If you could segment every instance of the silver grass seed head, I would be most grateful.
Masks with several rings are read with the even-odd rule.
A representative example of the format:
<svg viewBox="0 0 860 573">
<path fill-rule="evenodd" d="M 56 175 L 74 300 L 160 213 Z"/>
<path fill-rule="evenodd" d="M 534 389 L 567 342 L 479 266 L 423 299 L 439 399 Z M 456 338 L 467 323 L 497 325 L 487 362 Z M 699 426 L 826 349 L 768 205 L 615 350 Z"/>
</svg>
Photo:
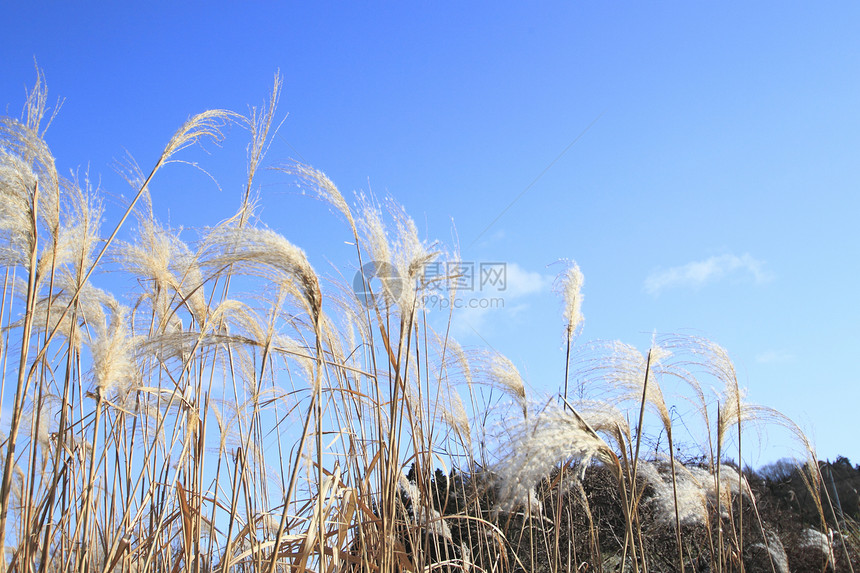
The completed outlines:
<svg viewBox="0 0 860 573">
<path fill-rule="evenodd" d="M 340 326 L 334 322 L 328 314 L 322 313 L 320 317 L 320 325 L 321 337 L 325 342 L 324 347 L 332 363 L 337 364 L 345 364 L 347 359 L 343 344 L 342 331 Z"/>
<path fill-rule="evenodd" d="M 14 246 L 20 246 L 25 254 L 29 248 L 33 237 L 32 218 L 32 199 L 38 179 L 30 164 L 17 156 L 0 149 L 0 234 L 3 238 Z"/>
<path fill-rule="evenodd" d="M 402 278 L 406 280 L 400 296 L 399 305 L 403 314 L 411 314 L 415 305 L 420 308 L 422 299 L 416 289 L 423 276 L 427 264 L 431 262 L 437 257 L 438 253 L 432 250 L 419 238 L 416 224 L 412 218 L 407 214 L 402 206 L 389 199 L 388 204 L 388 210 L 394 222 L 395 227 L 394 258 L 393 263 Z"/>
<path fill-rule="evenodd" d="M 749 498 L 754 497 L 746 478 L 742 478 L 734 468 L 725 464 L 719 464 L 719 502 L 724 518 L 728 516 L 728 507 L 731 503 L 732 496 L 742 493 Z M 683 479 L 690 479 L 701 487 L 709 506 L 716 508 L 718 504 L 717 491 L 717 471 L 712 471 L 700 467 L 690 466 L 679 472 L 675 471 L 678 476 L 684 474 Z M 677 463 L 676 467 L 684 467 Z"/>
<path fill-rule="evenodd" d="M 52 332 L 58 325 L 64 305 L 70 304 L 75 292 L 80 288 L 76 306 L 77 324 L 72 324 L 72 314 L 67 312 L 59 326 L 57 333 L 68 340 L 72 335 L 73 329 L 76 333 L 75 338 L 75 347 L 80 348 L 81 343 L 95 332 L 95 336 L 108 331 L 108 318 L 107 309 L 113 308 L 117 303 L 113 296 L 88 282 L 80 286 L 80 277 L 64 266 L 55 271 L 54 280 L 55 291 L 51 296 L 38 299 L 32 316 L 33 328 Z"/>
<path fill-rule="evenodd" d="M 43 136 L 61 108 L 63 103 L 62 98 L 58 99 L 57 103 L 50 116 L 46 118 L 48 110 L 48 90 L 44 72 L 35 64 L 36 78 L 32 89 L 27 89 L 25 104 L 22 115 L 22 120 L 33 132 Z"/>
<path fill-rule="evenodd" d="M 116 253 L 116 257 L 128 271 L 152 286 L 152 303 L 162 317 L 170 313 L 169 307 L 171 301 L 184 304 L 192 318 L 200 325 L 204 324 L 208 312 L 203 285 L 204 281 L 197 254 L 180 238 L 181 229 L 173 230 L 162 227 L 152 214 L 148 194 L 144 194 L 144 213 L 138 216 L 139 223 L 135 240 L 129 243 L 119 243 Z"/>
<path fill-rule="evenodd" d="M 675 461 L 675 491 L 673 489 L 670 461 L 656 462 L 640 461 L 638 468 L 639 475 L 651 486 L 652 490 L 649 502 L 658 510 L 658 519 L 666 524 L 675 520 L 675 493 L 677 491 L 679 517 L 682 524 L 694 523 L 699 524 L 707 523 L 709 507 L 717 508 L 717 489 L 716 485 L 717 473 L 695 466 L 686 467 L 679 462 Z M 735 469 L 727 465 L 721 465 L 719 475 L 721 506 L 724 518 L 728 516 L 727 508 L 731 503 L 732 496 L 742 493 L 749 498 L 754 497 L 746 479 L 741 477 Z"/>
<path fill-rule="evenodd" d="M 467 384 L 467 386 L 471 388 L 473 379 L 472 370 L 468 359 L 465 352 L 462 347 L 457 341 L 450 337 L 447 337 L 446 342 L 448 351 L 459 366 L 463 377 Z"/>
<path fill-rule="evenodd" d="M 107 332 L 102 333 L 90 344 L 93 361 L 93 374 L 99 397 L 103 397 L 111 390 L 118 387 L 123 391 L 138 377 L 138 371 L 134 351 L 134 345 L 128 331 L 128 318 L 129 310 L 124 306 L 117 304 L 113 309 L 111 320 Z"/>
<path fill-rule="evenodd" d="M 527 415 L 527 405 L 525 388 L 523 380 L 518 370 L 511 360 L 499 353 L 494 353 L 490 360 L 490 372 L 491 382 L 513 397 L 522 408 L 524 417 Z"/>
<path fill-rule="evenodd" d="M 736 383 L 728 383 L 724 389 L 720 405 L 717 436 L 720 443 L 727 433 L 731 430 L 737 427 L 737 424 L 754 419 L 753 413 L 755 409 L 746 403 L 746 391 L 738 387 Z"/>
<path fill-rule="evenodd" d="M 272 339 L 272 347 L 278 351 L 283 353 L 288 357 L 292 359 L 299 365 L 306 380 L 310 382 L 314 380 L 314 372 L 315 360 L 312 355 L 314 351 L 302 345 L 288 336 L 275 334 Z"/>
<path fill-rule="evenodd" d="M 319 320 L 322 309 L 322 297 L 317 276 L 307 259 L 305 252 L 274 231 L 250 227 L 215 228 L 206 238 L 206 247 L 200 265 L 217 270 L 232 267 L 237 270 L 271 279 L 277 286 L 301 293 L 302 300 L 315 323 Z"/>
<path fill-rule="evenodd" d="M 452 532 L 440 513 L 424 500 L 420 490 L 416 484 L 409 481 L 401 470 L 398 477 L 398 489 L 401 495 L 408 501 L 411 506 L 411 518 L 415 524 L 430 531 L 430 533 L 448 540 L 452 540 Z"/>
<path fill-rule="evenodd" d="M 605 461 L 614 457 L 607 443 L 586 426 L 577 414 L 554 403 L 550 403 L 547 407 L 515 426 L 506 438 L 502 459 L 494 469 L 499 478 L 501 506 L 508 506 L 526 503 L 534 486 L 549 473 L 556 464 L 573 458 L 580 460 L 584 469 L 595 456 Z"/>
<path fill-rule="evenodd" d="M 360 233 L 360 239 L 365 251 L 369 253 L 371 260 L 379 264 L 392 264 L 391 248 L 387 231 L 383 222 L 381 210 L 370 199 L 363 195 L 358 195 L 359 217 L 357 221 L 357 227 Z M 382 286 L 382 292 L 377 294 L 382 296 L 387 306 L 392 306 L 396 301 L 400 285 L 393 283 L 392 277 L 382 276 L 380 278 Z"/>
<path fill-rule="evenodd" d="M 28 217 L 28 232 L 32 233 L 33 209 L 37 208 L 40 222 L 45 223 L 51 231 L 57 227 L 57 212 L 60 199 L 60 179 L 57 173 L 54 158 L 48 146 L 37 130 L 14 119 L 5 117 L 0 119 L 0 151 L 6 155 L 17 158 L 15 170 L 24 176 L 27 184 L 23 188 L 26 203 L 22 213 Z"/>
<path fill-rule="evenodd" d="M 608 360 L 606 377 L 609 382 L 623 392 L 624 398 L 638 401 L 642 399 L 643 386 L 645 390 L 645 400 L 656 411 L 667 430 L 671 431 L 671 416 L 660 385 L 660 381 L 664 368 L 663 364 L 671 355 L 670 351 L 662 348 L 654 342 L 645 356 L 635 347 L 617 341 L 612 344 L 612 353 Z M 646 373 L 648 378 L 645 388 Z"/>
<path fill-rule="evenodd" d="M 226 299 L 217 304 L 214 309 L 209 312 L 208 318 L 203 330 L 223 334 L 246 334 L 252 331 L 259 336 L 259 318 L 247 304 L 237 299 Z M 261 339 L 260 336 L 250 338 Z"/>
<path fill-rule="evenodd" d="M 209 139 L 218 144 L 223 138 L 222 128 L 229 122 L 238 118 L 238 114 L 227 110 L 214 109 L 205 111 L 189 118 L 173 135 L 162 153 L 158 164 L 162 164 L 179 151 L 197 143 L 203 139 Z"/>
<path fill-rule="evenodd" d="M 669 466 L 640 460 L 638 467 L 638 474 L 652 489 L 652 495 L 649 501 L 657 510 L 657 519 L 664 524 L 671 524 L 675 519 L 675 492 L 679 501 L 677 505 L 679 519 L 682 524 L 702 524 L 707 522 L 707 496 L 712 480 L 699 481 L 681 464 L 676 461 L 675 476 L 675 489 L 673 490 L 671 470 Z"/>
<path fill-rule="evenodd" d="M 436 385 L 430 387 L 435 389 L 435 394 L 430 390 L 431 394 L 427 397 L 433 406 L 429 406 L 444 423 L 449 426 L 460 439 L 462 444 L 471 452 L 471 430 L 469 418 L 456 384 L 459 377 L 456 369 L 460 366 L 454 346 L 463 353 L 458 344 L 451 339 L 444 340 L 431 329 L 427 335 L 432 341 L 430 348 L 434 351 L 426 356 L 431 372 L 435 372 Z"/>
<path fill-rule="evenodd" d="M 418 289 L 426 264 L 432 261 L 438 254 L 430 249 L 419 237 L 415 223 L 396 202 L 390 199 L 386 201 L 386 209 L 393 223 L 393 228 L 391 234 L 385 223 L 382 210 L 372 199 L 364 195 L 358 195 L 359 217 L 356 221 L 361 243 L 377 265 L 390 265 L 396 271 L 393 276 L 379 276 L 382 286 L 381 295 L 389 308 L 395 304 L 402 316 L 410 316 L 422 304 L 422 298 L 419 294 Z"/>
<path fill-rule="evenodd" d="M 339 211 L 347 220 L 354 234 L 357 234 L 357 229 L 354 217 L 350 208 L 346 201 L 336 186 L 328 177 L 325 173 L 307 164 L 297 162 L 285 170 L 289 173 L 294 173 L 311 185 L 313 189 L 321 199 Z"/>
<path fill-rule="evenodd" d="M 250 189 L 253 178 L 275 135 L 281 125 L 275 126 L 274 133 L 271 133 L 284 79 L 278 71 L 274 76 L 273 89 L 265 108 L 262 112 L 256 107 L 251 107 L 247 116 L 241 119 L 250 131 L 252 140 L 247 149 L 248 161 L 248 189 Z"/>
<path fill-rule="evenodd" d="M 775 567 L 776 573 L 789 573 L 790 569 L 785 548 L 777 533 L 767 528 L 764 536 L 767 542 L 759 543 L 753 543 L 750 547 L 758 550 L 767 552 Z"/>
<path fill-rule="evenodd" d="M 563 315 L 566 333 L 568 341 L 570 341 L 579 325 L 583 322 L 584 318 L 581 311 L 581 307 L 583 298 L 582 292 L 582 288 L 584 281 L 584 277 L 578 265 L 573 261 L 567 261 L 568 268 L 556 278 L 555 286 L 555 290 L 561 295 L 564 302 L 564 310 Z"/>
<path fill-rule="evenodd" d="M 593 431 L 609 439 L 616 441 L 619 449 L 625 448 L 632 442 L 632 434 L 626 416 L 611 403 L 596 401 L 579 401 L 574 404 L 575 409 Z"/>
<path fill-rule="evenodd" d="M 50 241 L 42 250 L 39 258 L 37 274 L 41 277 L 47 276 L 49 268 L 58 268 L 67 265 L 74 269 L 75 274 L 82 276 L 91 265 L 94 255 L 94 250 L 100 238 L 99 233 L 101 220 L 104 209 L 102 201 L 98 195 L 84 190 L 77 181 L 73 181 L 64 186 L 62 206 L 56 228 L 51 234 Z M 84 183 L 85 189 L 89 190 L 89 183 Z"/>
</svg>

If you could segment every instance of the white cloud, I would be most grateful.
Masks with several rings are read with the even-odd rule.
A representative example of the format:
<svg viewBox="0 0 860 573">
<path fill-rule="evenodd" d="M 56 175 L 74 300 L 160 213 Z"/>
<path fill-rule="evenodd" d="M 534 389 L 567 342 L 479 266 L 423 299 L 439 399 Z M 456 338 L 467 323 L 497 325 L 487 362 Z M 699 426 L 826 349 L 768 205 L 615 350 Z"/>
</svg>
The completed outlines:
<svg viewBox="0 0 860 573">
<path fill-rule="evenodd" d="M 755 358 L 756 362 L 764 364 L 781 363 L 793 362 L 795 356 L 788 352 L 783 350 L 769 350 L 758 354 Z"/>
<path fill-rule="evenodd" d="M 480 287 L 477 281 L 473 291 L 462 291 L 457 293 L 458 298 L 454 320 L 454 337 L 481 334 L 497 324 L 498 320 L 504 317 L 506 324 L 510 324 L 510 320 L 528 310 L 530 303 L 529 298 L 551 292 L 553 277 L 525 269 L 517 263 L 505 263 L 505 287 L 500 291 L 500 283 L 485 284 Z"/>
<path fill-rule="evenodd" d="M 508 263 L 506 266 L 506 276 L 507 280 L 506 289 L 498 293 L 506 297 L 518 298 L 551 290 L 553 281 L 553 277 L 530 271 L 524 269 L 516 263 Z"/>
<path fill-rule="evenodd" d="M 499 229 L 493 232 L 485 234 L 476 241 L 479 247 L 485 248 L 491 245 L 498 244 L 506 238 L 506 233 L 503 229 Z"/>
<path fill-rule="evenodd" d="M 646 291 L 652 295 L 657 295 L 665 289 L 677 287 L 689 287 L 698 288 L 708 283 L 730 277 L 752 277 L 753 281 L 758 284 L 764 283 L 770 279 L 770 275 L 763 269 L 764 263 L 747 254 L 739 256 L 731 254 L 725 254 L 667 269 L 658 269 L 652 272 L 646 279 L 644 285 Z"/>
</svg>

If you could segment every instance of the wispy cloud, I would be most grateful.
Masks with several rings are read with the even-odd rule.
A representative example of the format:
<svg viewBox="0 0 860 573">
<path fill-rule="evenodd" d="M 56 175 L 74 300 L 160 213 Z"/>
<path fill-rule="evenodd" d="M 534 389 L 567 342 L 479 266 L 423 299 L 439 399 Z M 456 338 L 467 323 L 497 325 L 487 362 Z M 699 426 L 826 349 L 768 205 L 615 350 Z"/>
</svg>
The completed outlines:
<svg viewBox="0 0 860 573">
<path fill-rule="evenodd" d="M 507 283 L 504 295 L 511 298 L 517 298 L 543 292 L 547 292 L 551 289 L 553 281 L 553 277 L 542 274 L 538 272 L 528 271 L 516 263 L 508 263 L 506 266 L 506 273 Z"/>
<path fill-rule="evenodd" d="M 795 356 L 788 352 L 783 350 L 769 350 L 758 354 L 755 358 L 756 362 L 764 364 L 783 363 L 793 362 Z"/>
<path fill-rule="evenodd" d="M 698 288 L 708 283 L 731 277 L 751 277 L 756 284 L 767 282 L 771 277 L 764 269 L 764 263 L 747 254 L 739 256 L 732 254 L 725 254 L 698 261 L 694 261 L 680 266 L 655 270 L 645 279 L 644 288 L 650 294 L 656 296 L 666 289 L 680 287 L 687 287 Z"/>
<path fill-rule="evenodd" d="M 497 244 L 501 242 L 505 239 L 507 235 L 504 229 L 500 229 L 490 233 L 486 234 L 480 241 L 478 244 L 481 247 L 486 247 L 492 245 Z"/>
<path fill-rule="evenodd" d="M 511 319 L 527 311 L 530 306 L 532 297 L 550 292 L 554 277 L 525 269 L 517 263 L 506 263 L 505 268 L 505 282 L 503 290 L 499 290 L 499 285 L 486 285 L 482 288 L 471 292 L 465 291 L 459 293 L 455 312 L 458 318 L 455 322 L 455 336 L 474 334 L 489 330 L 498 320 L 503 319 L 509 324 Z"/>
</svg>

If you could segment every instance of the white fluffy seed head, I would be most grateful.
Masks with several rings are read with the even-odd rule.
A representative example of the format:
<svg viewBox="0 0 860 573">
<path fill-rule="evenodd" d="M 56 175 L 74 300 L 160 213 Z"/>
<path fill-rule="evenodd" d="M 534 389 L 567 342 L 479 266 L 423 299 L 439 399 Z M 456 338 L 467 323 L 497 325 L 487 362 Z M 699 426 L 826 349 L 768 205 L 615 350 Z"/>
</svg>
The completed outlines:
<svg viewBox="0 0 860 573">
<path fill-rule="evenodd" d="M 273 336 L 272 343 L 273 347 L 295 361 L 299 366 L 307 381 L 313 381 L 315 360 L 312 356 L 313 350 L 306 348 L 290 337 L 285 335 L 277 334 Z"/>
<path fill-rule="evenodd" d="M 56 270 L 53 278 L 56 294 L 52 297 L 46 297 L 37 301 L 32 315 L 33 327 L 49 332 L 58 327 L 57 334 L 69 340 L 73 339 L 75 347 L 79 348 L 81 343 L 94 332 L 96 336 L 107 331 L 109 324 L 106 309 L 115 308 L 116 300 L 108 293 L 99 289 L 88 282 L 80 286 L 79 277 L 72 274 L 68 268 L 63 267 Z M 73 295 L 80 288 L 76 306 L 76 312 L 79 323 L 75 324 L 71 313 L 67 313 L 63 316 L 61 305 L 70 304 Z M 87 328 L 81 329 L 79 324 L 85 323 Z M 57 324 L 62 316 L 62 323 Z"/>
<path fill-rule="evenodd" d="M 138 276 L 146 283 L 152 285 L 151 302 L 157 312 L 169 313 L 170 300 L 175 297 L 170 294 L 174 292 L 177 300 L 182 300 L 195 321 L 201 325 L 206 321 L 208 310 L 203 286 L 204 280 L 197 255 L 180 237 L 181 230 L 173 230 L 162 227 L 153 216 L 148 194 L 143 193 L 143 208 L 138 217 L 138 226 L 136 236 L 133 242 L 119 244 L 115 255 L 121 264 L 130 272 Z"/>
<path fill-rule="evenodd" d="M 235 270 L 268 278 L 278 286 L 299 294 L 310 316 L 316 321 L 321 313 L 322 297 L 317 276 L 310 264 L 303 250 L 272 230 L 255 228 L 247 227 L 224 227 L 213 230 L 207 238 L 207 247 L 201 265 L 216 270 L 231 267 Z"/>
<path fill-rule="evenodd" d="M 32 198 L 38 179 L 30 164 L 16 155 L 8 153 L 4 149 L 0 149 L 0 236 L 13 245 L 10 254 L 15 253 L 20 260 L 10 262 L 21 263 L 31 244 L 33 233 L 31 212 L 32 208 Z"/>
<path fill-rule="evenodd" d="M 75 178 L 64 185 L 61 212 L 55 212 L 53 217 L 59 216 L 50 237 L 50 241 L 44 248 L 40 256 L 38 271 L 40 276 L 48 276 L 50 267 L 56 269 L 67 264 L 73 268 L 76 275 L 82 276 L 91 265 L 94 257 L 94 252 L 100 239 L 99 230 L 104 209 L 102 200 L 97 190 L 93 191 L 87 178 L 82 182 Z"/>
<path fill-rule="evenodd" d="M 375 277 L 382 282 L 382 294 L 388 309 L 395 305 L 402 316 L 411 316 L 415 310 L 421 306 L 422 299 L 417 291 L 418 285 L 424 274 L 425 266 L 437 256 L 419 237 L 416 224 L 406 213 L 402 207 L 392 200 L 386 201 L 386 210 L 393 223 L 392 231 L 386 226 L 382 210 L 373 199 L 360 194 L 359 199 L 359 217 L 357 221 L 357 228 L 360 232 L 360 239 L 365 251 L 369 252 L 378 269 L 386 271 Z"/>
<path fill-rule="evenodd" d="M 499 353 L 494 353 L 490 360 L 490 383 L 500 388 L 514 398 L 521 407 L 525 416 L 527 412 L 527 406 L 525 389 L 523 380 L 518 370 L 511 360 Z"/>
<path fill-rule="evenodd" d="M 615 441 L 619 449 L 627 449 L 632 439 L 630 428 L 625 415 L 610 403 L 597 401 L 580 401 L 572 405 L 591 429 L 608 439 Z"/>
<path fill-rule="evenodd" d="M 702 524 L 707 522 L 707 494 L 712 488 L 707 487 L 713 484 L 712 479 L 706 479 L 702 482 L 680 464 L 676 462 L 676 486 L 678 502 L 678 514 L 681 524 Z M 638 465 L 638 474 L 652 489 L 652 496 L 650 501 L 657 513 L 657 519 L 666 525 L 675 521 L 675 506 L 671 472 L 668 465 L 640 461 Z"/>
<path fill-rule="evenodd" d="M 238 118 L 237 114 L 228 110 L 208 110 L 191 117 L 177 130 L 163 151 L 158 164 L 162 164 L 179 151 L 197 143 L 203 139 L 209 139 L 218 144 L 223 138 L 222 129 L 228 122 Z"/>
<path fill-rule="evenodd" d="M 378 265 L 391 264 L 391 249 L 388 234 L 384 224 L 381 211 L 372 200 L 361 194 L 358 198 L 359 204 L 359 218 L 357 222 L 357 227 L 361 234 L 361 240 L 365 250 L 369 253 L 371 260 Z M 396 301 L 396 295 L 399 289 L 391 281 L 391 277 L 385 276 L 379 276 L 382 286 L 382 292 L 377 294 L 381 294 L 389 307 Z"/>
<path fill-rule="evenodd" d="M 335 185 L 328 177 L 325 173 L 312 167 L 312 166 L 297 162 L 290 168 L 286 171 L 294 173 L 312 185 L 313 188 L 321 199 L 337 209 L 347 220 L 354 234 L 357 234 L 356 224 L 351 209 L 342 195 Z"/>
<path fill-rule="evenodd" d="M 568 267 L 565 271 L 558 276 L 556 280 L 555 289 L 562 297 L 564 302 L 564 311 L 563 315 L 568 342 L 572 339 L 578 326 L 583 322 L 584 318 L 581 312 L 581 307 L 583 296 L 581 291 L 584 281 L 584 277 L 578 265 L 572 261 L 567 261 Z"/>
<path fill-rule="evenodd" d="M 91 345 L 91 349 L 93 360 L 93 373 L 95 384 L 100 396 L 104 396 L 112 389 L 119 388 L 123 391 L 137 378 L 137 365 L 134 358 L 132 339 L 128 336 L 128 310 L 119 304 L 112 309 L 113 313 L 108 330 L 97 337 Z"/>
<path fill-rule="evenodd" d="M 610 447 L 583 422 L 582 418 L 574 412 L 553 403 L 537 413 L 514 426 L 504 438 L 503 456 L 494 469 L 499 479 L 499 495 L 502 508 L 526 505 L 536 484 L 548 475 L 557 464 L 573 458 L 581 461 L 584 468 L 595 456 L 601 459 L 613 458 Z"/>
<path fill-rule="evenodd" d="M 664 370 L 663 363 L 672 353 L 662 348 L 653 342 L 648 354 L 644 355 L 632 346 L 616 341 L 612 347 L 612 354 L 608 359 L 606 379 L 615 387 L 619 389 L 624 393 L 626 398 L 638 401 L 642 399 L 643 391 L 646 402 L 657 412 L 667 431 L 671 431 L 671 416 L 660 385 L 661 376 Z M 647 388 L 645 385 L 647 375 Z"/>
<path fill-rule="evenodd" d="M 470 422 L 461 398 L 455 388 L 451 387 L 445 389 L 444 403 L 440 404 L 440 418 L 453 429 L 460 439 L 467 451 L 471 451 L 472 442 Z"/>
<path fill-rule="evenodd" d="M 717 502 L 716 473 L 695 466 L 687 467 L 676 461 L 675 466 L 675 488 L 677 492 L 679 517 L 682 524 L 707 524 L 709 507 L 716 511 Z M 652 489 L 651 503 L 656 510 L 658 520 L 667 523 L 675 522 L 675 505 L 670 462 L 652 462 L 640 461 L 637 472 Z M 731 503 L 731 496 L 743 492 L 745 496 L 751 497 L 752 493 L 745 478 L 741 477 L 735 469 L 727 465 L 721 465 L 719 477 L 720 486 L 721 510 L 727 517 L 727 508 Z"/>
<path fill-rule="evenodd" d="M 454 339 L 449 336 L 446 340 L 447 349 L 448 353 L 452 356 L 455 362 L 459 367 L 464 380 L 466 381 L 468 387 L 471 387 L 473 378 L 470 364 L 465 352 L 460 344 Z"/>
</svg>

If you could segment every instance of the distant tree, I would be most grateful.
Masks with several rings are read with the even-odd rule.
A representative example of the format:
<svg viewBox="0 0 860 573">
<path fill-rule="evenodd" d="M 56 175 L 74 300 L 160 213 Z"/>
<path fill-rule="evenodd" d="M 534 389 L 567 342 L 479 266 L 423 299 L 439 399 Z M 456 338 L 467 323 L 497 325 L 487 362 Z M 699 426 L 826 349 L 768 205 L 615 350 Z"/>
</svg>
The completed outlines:
<svg viewBox="0 0 860 573">
<path fill-rule="evenodd" d="M 834 462 L 822 462 L 820 466 L 825 484 L 839 512 L 846 516 L 856 519 L 860 516 L 860 467 L 855 468 L 847 457 L 838 456 Z"/>
<path fill-rule="evenodd" d="M 760 468 L 757 473 L 764 479 L 769 482 L 776 483 L 782 483 L 790 481 L 797 471 L 797 462 L 788 458 L 783 458 Z"/>
</svg>

